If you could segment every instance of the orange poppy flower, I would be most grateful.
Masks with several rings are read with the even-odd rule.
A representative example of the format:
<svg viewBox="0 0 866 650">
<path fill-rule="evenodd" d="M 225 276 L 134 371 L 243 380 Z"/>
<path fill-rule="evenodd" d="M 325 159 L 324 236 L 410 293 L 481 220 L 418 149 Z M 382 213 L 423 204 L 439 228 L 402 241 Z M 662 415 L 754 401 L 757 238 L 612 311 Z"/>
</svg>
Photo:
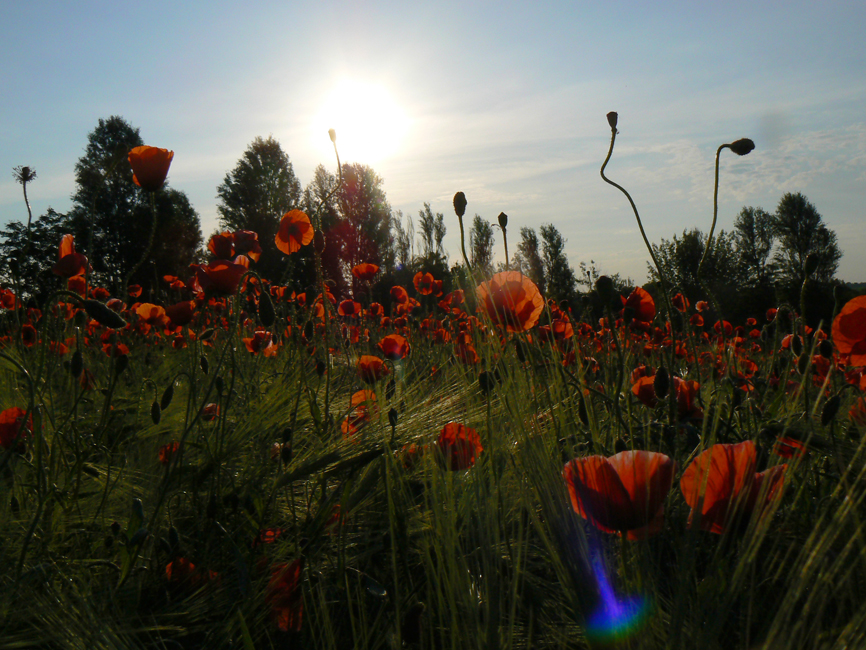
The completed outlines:
<svg viewBox="0 0 866 650">
<path fill-rule="evenodd" d="M 142 290 L 142 286 L 135 284 L 129 285 L 128 290 L 128 295 L 132 298 L 137 298 L 141 296 Z M 106 298 L 109 296 L 107 295 L 104 297 Z"/>
<path fill-rule="evenodd" d="M 291 254 L 299 251 L 301 247 L 309 244 L 313 240 L 314 230 L 309 218 L 305 213 L 299 210 L 292 210 L 283 215 L 280 224 L 279 230 L 275 238 L 275 242 L 278 249 L 284 253 Z"/>
<path fill-rule="evenodd" d="M 379 267 L 377 265 L 369 263 L 363 263 L 356 266 L 351 270 L 354 277 L 363 282 L 371 282 L 379 271 Z"/>
<path fill-rule="evenodd" d="M 413 279 L 413 283 L 417 292 L 422 295 L 428 295 L 432 293 L 435 281 L 431 273 L 425 273 L 417 272 Z"/>
<path fill-rule="evenodd" d="M 674 308 L 683 313 L 686 312 L 690 304 L 687 298 L 681 293 L 677 293 L 672 299 L 672 304 Z"/>
<path fill-rule="evenodd" d="M 217 259 L 230 259 L 235 255 L 234 243 L 234 239 L 230 231 L 227 231 L 213 235 L 209 241 L 207 248 Z M 172 281 L 178 279 L 173 277 Z"/>
<path fill-rule="evenodd" d="M 832 340 L 839 354 L 850 356 L 849 364 L 853 366 L 859 366 L 866 365 L 866 296 L 859 296 L 847 302 L 832 323 Z"/>
<path fill-rule="evenodd" d="M 402 304 L 408 301 L 409 297 L 407 292 L 405 288 L 399 285 L 394 285 L 390 290 L 390 295 L 394 301 Z"/>
<path fill-rule="evenodd" d="M 236 254 L 245 254 L 255 262 L 258 262 L 263 251 L 258 241 L 258 233 L 248 230 L 240 230 L 235 232 L 231 235 Z"/>
<path fill-rule="evenodd" d="M 159 326 L 166 324 L 168 319 L 164 308 L 160 306 L 148 303 L 141 303 L 134 309 L 141 322 L 147 323 L 148 325 Z"/>
<path fill-rule="evenodd" d="M 756 474 L 757 453 L 754 443 L 750 440 L 737 444 L 717 444 L 706 450 L 693 460 L 682 476 L 680 486 L 687 503 L 692 509 L 690 522 L 699 504 L 701 508 L 701 529 L 720 534 L 734 521 L 737 514 L 742 515 L 745 524 L 754 511 L 760 512 L 772 501 L 781 496 L 786 465 L 780 465 Z"/>
<path fill-rule="evenodd" d="M 145 145 L 133 148 L 128 155 L 128 159 L 134 173 L 133 181 L 144 190 L 153 191 L 159 190 L 163 185 L 167 176 L 174 152 L 159 148 Z"/>
<path fill-rule="evenodd" d="M 527 277 L 516 271 L 508 271 L 495 274 L 490 280 L 479 285 L 476 292 L 480 306 L 494 323 L 505 327 L 508 332 L 520 332 L 528 330 L 535 326 L 544 307 L 544 300 L 535 284 Z"/>
<path fill-rule="evenodd" d="M 459 423 L 452 422 L 445 425 L 435 443 L 440 453 L 438 457 L 439 464 L 444 468 L 453 471 L 465 470 L 473 466 L 477 458 L 483 450 L 479 436 L 476 430 Z"/>
<path fill-rule="evenodd" d="M 378 347 L 386 358 L 393 360 L 397 360 L 402 359 L 408 355 L 410 351 L 410 347 L 408 342 L 403 336 L 396 334 L 391 334 L 386 336 L 379 342 Z"/>
<path fill-rule="evenodd" d="M 278 350 L 278 346 L 274 344 L 272 334 L 265 330 L 261 329 L 255 331 L 255 336 L 242 339 L 247 349 L 250 353 L 255 355 L 261 353 L 266 357 L 272 357 L 276 355 Z"/>
<path fill-rule="evenodd" d="M 338 315 L 345 317 L 358 317 L 362 312 L 362 308 L 361 304 L 351 299 L 348 299 L 341 302 L 338 307 Z"/>
<path fill-rule="evenodd" d="M 563 473 L 569 492 L 574 510 L 598 528 L 606 532 L 626 532 L 631 539 L 645 538 L 660 531 L 663 517 L 663 502 L 671 488 L 677 464 L 669 457 L 660 453 L 644 451 L 623 451 L 609 458 L 597 455 L 576 459 L 566 464 Z"/>
<path fill-rule="evenodd" d="M 88 262 L 87 257 L 82 254 L 75 252 L 74 241 L 74 237 L 70 234 L 66 234 L 61 238 L 61 242 L 59 248 L 59 260 L 52 268 L 52 272 L 56 275 L 66 278 L 82 275 L 87 271 Z"/>
<path fill-rule="evenodd" d="M 391 373 L 381 358 L 370 355 L 364 355 L 360 357 L 357 365 L 357 369 L 360 379 L 366 383 L 372 384 L 380 380 Z"/>
<path fill-rule="evenodd" d="M 11 449 L 16 444 L 19 451 L 23 451 L 26 438 L 30 436 L 33 425 L 32 414 L 25 423 L 26 410 L 17 407 L 12 407 L 0 412 L 0 446 L 5 450 Z"/>
</svg>

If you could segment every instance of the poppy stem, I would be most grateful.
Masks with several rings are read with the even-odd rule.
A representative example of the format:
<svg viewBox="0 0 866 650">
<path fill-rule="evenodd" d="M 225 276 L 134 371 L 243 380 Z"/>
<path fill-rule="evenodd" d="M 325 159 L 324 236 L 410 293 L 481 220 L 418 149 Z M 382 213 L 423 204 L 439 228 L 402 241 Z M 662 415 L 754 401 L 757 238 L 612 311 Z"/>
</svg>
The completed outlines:
<svg viewBox="0 0 866 650">
<path fill-rule="evenodd" d="M 129 283 L 133 276 L 143 264 L 149 255 L 154 241 L 157 227 L 157 215 L 155 203 L 155 191 L 150 191 L 150 202 L 152 217 L 152 225 L 149 240 L 141 257 L 129 272 L 125 279 L 122 289 L 123 295 L 127 295 Z"/>
</svg>

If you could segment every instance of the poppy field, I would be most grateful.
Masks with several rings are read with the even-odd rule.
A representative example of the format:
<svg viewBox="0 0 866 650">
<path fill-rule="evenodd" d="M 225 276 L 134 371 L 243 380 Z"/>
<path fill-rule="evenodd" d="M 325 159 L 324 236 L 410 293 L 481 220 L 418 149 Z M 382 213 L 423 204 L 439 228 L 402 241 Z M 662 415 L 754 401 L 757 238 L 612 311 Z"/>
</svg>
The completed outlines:
<svg viewBox="0 0 866 650">
<path fill-rule="evenodd" d="M 354 267 L 355 294 L 333 296 L 319 258 L 328 243 L 317 226 L 319 215 L 293 210 L 282 216 L 275 243 L 287 258 L 312 246 L 318 281 L 310 288 L 264 282 L 254 270 L 261 244 L 251 231 L 223 232 L 210 238 L 208 259 L 146 298 L 135 284 L 114 291 L 92 284 L 88 259 L 70 234 L 57 243 L 57 291 L 39 308 L 22 304 L 13 286 L 0 288 L 0 648 L 856 648 L 866 637 L 866 448 L 866 295 L 836 305 L 833 322 L 810 328 L 799 305 L 784 304 L 736 324 L 723 319 L 710 295 L 692 305 L 674 286 L 621 292 L 603 275 L 581 305 L 556 304 L 516 269 L 476 277 L 466 259 L 472 282 L 445 292 L 441 279 L 419 271 L 410 286 L 380 287 L 379 267 L 365 262 Z M 143 146 L 129 154 L 141 190 L 160 190 L 174 152 Z M 461 229 L 467 198 L 458 191 L 453 204 Z M 751 140 L 724 146 L 744 156 Z"/>
</svg>

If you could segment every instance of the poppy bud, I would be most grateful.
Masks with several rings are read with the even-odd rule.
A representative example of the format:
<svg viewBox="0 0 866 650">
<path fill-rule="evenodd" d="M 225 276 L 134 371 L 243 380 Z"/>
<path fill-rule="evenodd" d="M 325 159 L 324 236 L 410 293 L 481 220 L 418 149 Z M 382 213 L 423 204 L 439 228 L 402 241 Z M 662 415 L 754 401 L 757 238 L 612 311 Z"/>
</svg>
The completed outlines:
<svg viewBox="0 0 866 650">
<path fill-rule="evenodd" d="M 616 129 L 618 121 L 618 112 L 609 112 L 606 117 L 608 122 L 611 129 Z"/>
<path fill-rule="evenodd" d="M 158 425 L 161 419 L 161 409 L 159 403 L 155 400 L 154 400 L 151 407 L 151 418 L 154 424 L 154 425 Z"/>
<path fill-rule="evenodd" d="M 463 192 L 457 192 L 453 198 L 453 205 L 456 215 L 461 218 L 464 216 L 467 203 L 466 197 Z"/>
<path fill-rule="evenodd" d="M 10 508 L 13 515 L 17 515 L 20 511 L 20 504 L 17 498 L 13 495 L 10 499 Z"/>
<path fill-rule="evenodd" d="M 811 360 L 808 354 L 803 353 L 798 359 L 797 366 L 798 371 L 802 376 L 806 373 L 809 368 Z"/>
<path fill-rule="evenodd" d="M 85 310 L 89 316 L 100 324 L 111 329 L 120 329 L 126 326 L 126 321 L 118 314 L 110 309 L 104 303 L 91 299 L 87 299 L 83 301 Z"/>
<path fill-rule="evenodd" d="M 794 335 L 791 340 L 791 350 L 796 356 L 800 356 L 803 350 L 803 345 L 802 340 L 798 335 Z"/>
<path fill-rule="evenodd" d="M 578 416 L 581 422 L 585 426 L 589 426 L 589 420 L 585 401 L 581 395 L 579 399 L 578 410 Z"/>
<path fill-rule="evenodd" d="M 313 241 L 316 252 L 320 255 L 322 254 L 325 248 L 325 240 L 324 236 L 320 230 L 315 231 Z"/>
<path fill-rule="evenodd" d="M 839 410 L 841 403 L 841 396 L 837 393 L 827 400 L 821 412 L 821 422 L 822 426 L 827 426 L 835 417 Z"/>
<path fill-rule="evenodd" d="M 498 216 L 498 220 L 499 224 L 503 231 L 506 230 L 508 221 L 508 217 L 504 212 L 500 212 Z"/>
<path fill-rule="evenodd" d="M 206 341 L 210 339 L 214 336 L 215 332 L 214 328 L 208 328 L 200 335 L 199 340 L 202 341 Z"/>
<path fill-rule="evenodd" d="M 614 284 L 612 279 L 607 276 L 603 275 L 598 277 L 595 284 L 595 288 L 602 302 L 606 305 L 612 301 L 614 293 Z"/>
<path fill-rule="evenodd" d="M 392 428 L 396 428 L 397 423 L 398 419 L 398 413 L 396 409 L 392 407 L 388 412 L 388 416 L 389 422 Z"/>
<path fill-rule="evenodd" d="M 238 495 L 234 492 L 227 494 L 223 499 L 223 504 L 231 508 L 233 512 L 236 512 L 239 506 L 240 502 Z"/>
<path fill-rule="evenodd" d="M 167 387 L 161 397 L 160 403 L 160 407 L 163 411 L 169 406 L 171 402 L 173 397 L 174 387 L 174 380 Z"/>
<path fill-rule="evenodd" d="M 117 536 L 120 533 L 121 529 L 121 525 L 116 521 L 115 521 L 111 524 L 110 529 L 113 535 Z"/>
<path fill-rule="evenodd" d="M 832 342 L 828 339 L 824 339 L 819 343 L 818 348 L 819 354 L 826 359 L 831 360 L 833 359 L 833 346 Z"/>
<path fill-rule="evenodd" d="M 488 371 L 482 371 L 479 375 L 479 386 L 485 394 L 489 394 L 493 388 L 495 383 L 493 378 Z"/>
<path fill-rule="evenodd" d="M 804 267 L 806 277 L 810 277 L 814 274 L 817 269 L 819 265 L 820 261 L 819 257 L 813 253 L 811 253 L 806 256 Z"/>
<path fill-rule="evenodd" d="M 746 155 L 756 148 L 754 142 L 750 139 L 746 138 L 742 138 L 728 145 L 729 148 L 736 154 L 740 156 Z"/>
<path fill-rule="evenodd" d="M 262 292 L 259 297 L 258 312 L 260 320 L 263 326 L 268 327 L 272 326 L 275 321 L 276 317 L 274 306 L 267 292 Z"/>
<path fill-rule="evenodd" d="M 732 394 L 732 408 L 737 409 L 742 403 L 745 392 L 740 389 L 734 386 Z"/>
<path fill-rule="evenodd" d="M 614 447 L 616 453 L 620 453 L 628 451 L 628 446 L 624 440 L 618 437 L 615 442 Z"/>
<path fill-rule="evenodd" d="M 70 365 L 70 371 L 73 377 L 77 379 L 80 377 L 83 371 L 83 357 L 82 353 L 80 349 L 76 349 L 72 357 Z"/>
<path fill-rule="evenodd" d="M 336 143 L 336 134 L 335 129 L 332 128 L 328 130 L 328 134 L 330 139 L 332 143 Z"/>
<path fill-rule="evenodd" d="M 129 541 L 127 545 L 129 547 L 136 547 L 143 543 L 150 533 L 147 529 L 143 527 L 136 531 L 136 532 Z"/>
<path fill-rule="evenodd" d="M 207 359 L 203 354 L 200 358 L 200 367 L 203 373 L 207 375 L 209 371 L 209 363 Z"/>
<path fill-rule="evenodd" d="M 217 376 L 215 380 L 215 387 L 219 396 L 222 396 L 224 389 L 224 381 L 221 376 Z"/>
<path fill-rule="evenodd" d="M 80 328 L 85 326 L 87 323 L 87 312 L 80 310 L 76 310 L 74 318 L 74 322 L 76 326 Z"/>
<path fill-rule="evenodd" d="M 138 498 L 134 498 L 132 501 L 132 507 L 133 517 L 142 520 L 144 519 L 144 513 L 142 501 Z"/>
<path fill-rule="evenodd" d="M 622 317 L 623 321 L 627 326 L 633 321 L 635 312 L 634 308 L 628 306 L 623 308 Z"/>
<path fill-rule="evenodd" d="M 318 360 L 316 364 L 316 372 L 319 377 L 321 377 L 325 374 L 326 368 L 326 366 L 324 362 L 320 360 Z"/>
<path fill-rule="evenodd" d="M 668 394 L 670 386 L 670 378 L 668 372 L 664 366 L 658 367 L 658 369 L 654 377 L 653 386 L 655 394 L 658 399 L 664 399 Z"/>
<path fill-rule="evenodd" d="M 290 463 L 293 457 L 293 451 L 292 446 L 290 442 L 286 442 L 281 445 L 280 452 L 280 457 L 283 464 L 287 464 Z"/>
</svg>

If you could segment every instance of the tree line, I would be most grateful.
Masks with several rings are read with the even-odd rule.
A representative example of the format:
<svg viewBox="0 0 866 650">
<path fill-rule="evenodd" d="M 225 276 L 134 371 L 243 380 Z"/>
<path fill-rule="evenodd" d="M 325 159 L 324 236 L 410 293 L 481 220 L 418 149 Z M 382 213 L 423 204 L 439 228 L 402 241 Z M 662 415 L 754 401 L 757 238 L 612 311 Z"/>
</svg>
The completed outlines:
<svg viewBox="0 0 866 650">
<path fill-rule="evenodd" d="M 324 235 L 323 271 L 335 296 L 347 297 L 361 292 L 350 270 L 359 263 L 375 263 L 382 271 L 370 297 L 384 303 L 393 283 L 411 288 L 415 272 L 429 272 L 443 283 L 443 291 L 472 286 L 496 271 L 515 268 L 531 278 L 546 297 L 571 306 L 588 306 L 600 271 L 592 260 L 573 269 L 566 253 L 566 240 L 553 224 L 522 228 L 508 240 L 507 217 L 503 212 L 495 223 L 474 214 L 467 232 L 469 269 L 461 262 L 451 264 L 443 243 L 447 231 L 445 216 L 425 202 L 416 219 L 390 208 L 381 179 L 370 166 L 344 162 L 336 175 L 320 164 L 306 188 L 301 186 L 288 155 L 273 137 L 256 137 L 217 188 L 219 227 L 222 231 L 253 231 L 263 251 L 253 268 L 261 277 L 300 292 L 312 286 L 316 277 L 310 246 L 293 256 L 283 255 L 273 243 L 282 215 L 295 208 L 305 211 Z M 89 256 L 94 282 L 116 292 L 139 260 L 155 214 L 158 221 L 157 236 L 149 256 L 129 280 L 142 287 L 142 299 L 158 301 L 166 276 L 189 277 L 189 265 L 208 258 L 199 216 L 184 192 L 166 186 L 154 194 L 154 206 L 133 181 L 127 153 L 144 142 L 139 131 L 119 116 L 99 120 L 75 169 L 76 187 L 68 214 L 51 209 L 28 224 L 11 221 L 0 233 L 0 254 L 6 262 L 0 270 L 5 285 L 17 284 L 22 297 L 38 305 L 59 283 L 51 271 L 62 235 L 73 233 L 78 250 Z M 744 207 L 735 220 L 733 232 L 720 232 L 711 241 L 702 274 L 703 286 L 697 281 L 697 270 L 706 245 L 706 235 L 693 228 L 653 246 L 666 280 L 693 302 L 705 298 L 709 288 L 726 318 L 743 319 L 787 299 L 795 305 L 804 281 L 807 256 L 818 260 L 806 292 L 815 306 L 812 316 L 824 316 L 841 253 L 834 233 L 826 227 L 816 208 L 801 194 L 784 194 L 773 215 L 760 208 Z M 508 264 L 494 262 L 499 238 L 512 252 Z M 611 276 L 617 289 L 628 291 L 634 282 L 617 274 Z M 649 290 L 657 289 L 658 271 L 651 264 Z"/>
</svg>

